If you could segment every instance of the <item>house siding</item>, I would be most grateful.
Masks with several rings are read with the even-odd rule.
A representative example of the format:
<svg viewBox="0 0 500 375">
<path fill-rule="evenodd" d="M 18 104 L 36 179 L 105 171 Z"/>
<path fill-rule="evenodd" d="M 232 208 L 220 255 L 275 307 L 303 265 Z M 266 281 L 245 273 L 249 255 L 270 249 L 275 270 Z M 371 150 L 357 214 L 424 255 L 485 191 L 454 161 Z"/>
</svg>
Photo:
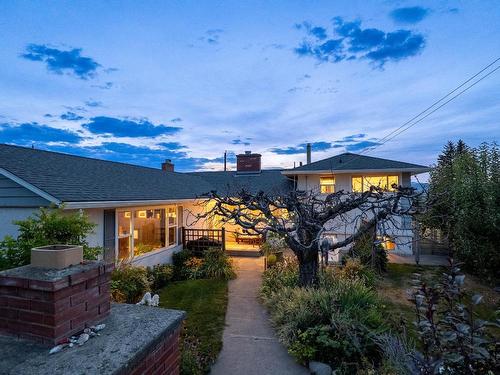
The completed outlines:
<svg viewBox="0 0 500 375">
<path fill-rule="evenodd" d="M 29 208 L 47 206 L 51 203 L 50 202 L 8 178 L 4 176 L 0 175 L 0 209 L 9 207 L 14 208 Z"/>
<path fill-rule="evenodd" d="M 385 233 L 393 238 L 396 244 L 396 248 L 393 252 L 403 255 L 412 255 L 412 249 L 413 232 L 410 225 L 401 217 L 393 217 L 393 224 L 386 224 Z M 334 237 L 340 242 L 355 232 L 357 224 L 359 226 L 359 220 L 354 220 L 361 215 L 361 211 L 355 210 L 344 216 L 346 220 L 332 220 L 325 225 L 326 234 Z M 352 192 L 352 186 L 351 179 L 355 176 L 397 175 L 401 186 L 407 187 L 411 186 L 411 173 L 407 172 L 399 173 L 388 173 L 383 171 L 377 172 L 364 173 L 360 170 L 359 174 L 347 173 L 332 173 L 335 177 L 335 191 L 339 191 Z M 326 174 L 310 174 L 308 175 L 297 175 L 297 190 L 307 191 L 312 190 L 318 192 L 320 185 L 320 177 Z M 346 251 L 347 248 L 341 250 Z"/>
</svg>

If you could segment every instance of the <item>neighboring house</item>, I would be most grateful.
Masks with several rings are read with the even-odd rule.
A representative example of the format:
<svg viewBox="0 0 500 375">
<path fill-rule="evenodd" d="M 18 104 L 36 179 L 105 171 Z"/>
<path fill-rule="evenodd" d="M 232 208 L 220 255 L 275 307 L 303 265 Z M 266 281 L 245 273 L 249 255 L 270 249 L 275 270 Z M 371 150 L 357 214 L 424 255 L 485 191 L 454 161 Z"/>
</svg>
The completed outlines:
<svg viewBox="0 0 500 375">
<path fill-rule="evenodd" d="M 283 174 L 294 179 L 294 184 L 297 190 L 313 191 L 319 194 L 327 194 L 342 190 L 346 192 L 353 192 L 357 193 L 369 190 L 371 185 L 390 191 L 394 184 L 405 187 L 411 187 L 411 176 L 429 171 L 428 167 L 409 163 L 348 153 L 344 153 L 329 158 L 306 164 L 290 170 L 284 170 Z M 414 237 L 411 217 L 394 217 L 391 223 L 377 229 L 378 233 L 382 234 L 379 239 L 386 249 L 405 255 L 411 255 Z M 363 218 L 361 212 L 354 210 L 345 220 L 328 223 L 327 234 L 335 241 L 340 241 L 353 234 Z M 311 160 L 309 146 L 307 160 Z"/>
<path fill-rule="evenodd" d="M 0 144 L 0 237 L 17 234 L 17 228 L 11 221 L 26 218 L 42 207 L 61 204 L 67 211 L 84 210 L 97 228 L 87 239 L 91 246 L 102 246 L 113 252 L 117 259 L 133 258 L 134 263 L 146 265 L 168 262 L 174 252 L 182 248 L 181 228 L 215 229 L 223 225 L 213 220 L 196 220 L 196 214 L 205 210 L 205 202 L 198 200 L 199 196 L 215 189 L 222 194 L 231 193 L 242 188 L 257 191 L 278 192 L 293 189 L 316 189 L 323 193 L 339 190 L 360 190 L 369 183 L 388 184 L 394 182 L 404 185 L 410 185 L 410 175 L 427 171 L 428 167 L 351 154 L 344 154 L 289 170 L 261 170 L 261 155 L 248 153 L 237 155 L 237 171 L 179 173 L 174 171 L 174 166 L 168 160 L 158 169 L 15 146 Z M 228 240 L 234 246 L 239 247 L 237 226 L 225 224 L 225 228 L 229 230 Z M 411 247 L 404 247 L 401 243 L 401 252 L 411 253 Z M 332 235 L 338 236 L 347 234 L 345 227 L 342 233 L 331 231 Z"/>
</svg>

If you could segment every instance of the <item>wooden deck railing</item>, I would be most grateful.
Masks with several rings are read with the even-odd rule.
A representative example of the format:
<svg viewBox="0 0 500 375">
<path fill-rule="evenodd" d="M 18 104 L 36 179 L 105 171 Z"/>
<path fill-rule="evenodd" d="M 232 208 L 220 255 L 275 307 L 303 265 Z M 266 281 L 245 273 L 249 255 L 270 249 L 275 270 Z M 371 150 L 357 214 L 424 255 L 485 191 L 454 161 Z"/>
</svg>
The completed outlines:
<svg viewBox="0 0 500 375">
<path fill-rule="evenodd" d="M 224 228 L 220 229 L 192 229 L 182 227 L 182 239 L 183 247 L 198 253 L 202 253 L 209 248 L 219 248 L 224 251 L 226 250 L 225 246 L 226 240 L 226 234 Z"/>
</svg>

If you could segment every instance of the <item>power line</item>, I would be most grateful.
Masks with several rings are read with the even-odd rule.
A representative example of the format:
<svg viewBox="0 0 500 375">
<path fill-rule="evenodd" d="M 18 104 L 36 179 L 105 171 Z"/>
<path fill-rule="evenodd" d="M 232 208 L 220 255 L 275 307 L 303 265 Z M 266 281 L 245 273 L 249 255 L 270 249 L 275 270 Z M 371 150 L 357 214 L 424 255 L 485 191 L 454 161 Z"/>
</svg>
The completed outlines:
<svg viewBox="0 0 500 375">
<path fill-rule="evenodd" d="M 437 105 L 464 86 L 473 80 L 500 60 L 500 58 L 496 58 L 496 59 L 483 68 L 444 96 L 400 126 L 379 140 L 383 142 L 377 144 L 362 151 L 352 159 L 347 161 L 344 166 L 354 161 L 365 153 L 373 150 L 383 145 L 417 124 L 464 93 L 489 76 L 499 69 L 500 69 L 500 65 L 481 77 L 452 97 L 437 107 L 435 106 Z M 425 114 L 422 118 L 421 116 Z"/>
</svg>

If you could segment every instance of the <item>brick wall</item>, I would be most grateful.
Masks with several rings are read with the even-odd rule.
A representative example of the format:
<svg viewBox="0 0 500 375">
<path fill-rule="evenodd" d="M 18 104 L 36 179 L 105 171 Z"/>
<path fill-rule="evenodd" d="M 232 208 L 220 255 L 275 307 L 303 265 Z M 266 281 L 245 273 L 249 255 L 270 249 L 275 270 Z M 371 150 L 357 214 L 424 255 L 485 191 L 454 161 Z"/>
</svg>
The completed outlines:
<svg viewBox="0 0 500 375">
<path fill-rule="evenodd" d="M 159 374 L 166 375 L 175 375 L 179 374 L 180 357 L 179 342 L 180 327 L 179 327 L 150 350 L 146 357 L 141 360 L 137 366 L 130 370 L 129 375 L 155 375 Z"/>
<path fill-rule="evenodd" d="M 18 277 L 10 275 L 0 275 L 0 333 L 12 335 L 23 338 L 28 338 L 42 343 L 51 345 L 59 343 L 68 337 L 81 331 L 86 327 L 99 323 L 110 313 L 110 289 L 111 271 L 115 268 L 113 264 L 105 265 L 99 261 L 79 272 L 73 273 L 55 280 L 40 280 L 29 278 L 29 271 L 25 277 Z"/>
</svg>

